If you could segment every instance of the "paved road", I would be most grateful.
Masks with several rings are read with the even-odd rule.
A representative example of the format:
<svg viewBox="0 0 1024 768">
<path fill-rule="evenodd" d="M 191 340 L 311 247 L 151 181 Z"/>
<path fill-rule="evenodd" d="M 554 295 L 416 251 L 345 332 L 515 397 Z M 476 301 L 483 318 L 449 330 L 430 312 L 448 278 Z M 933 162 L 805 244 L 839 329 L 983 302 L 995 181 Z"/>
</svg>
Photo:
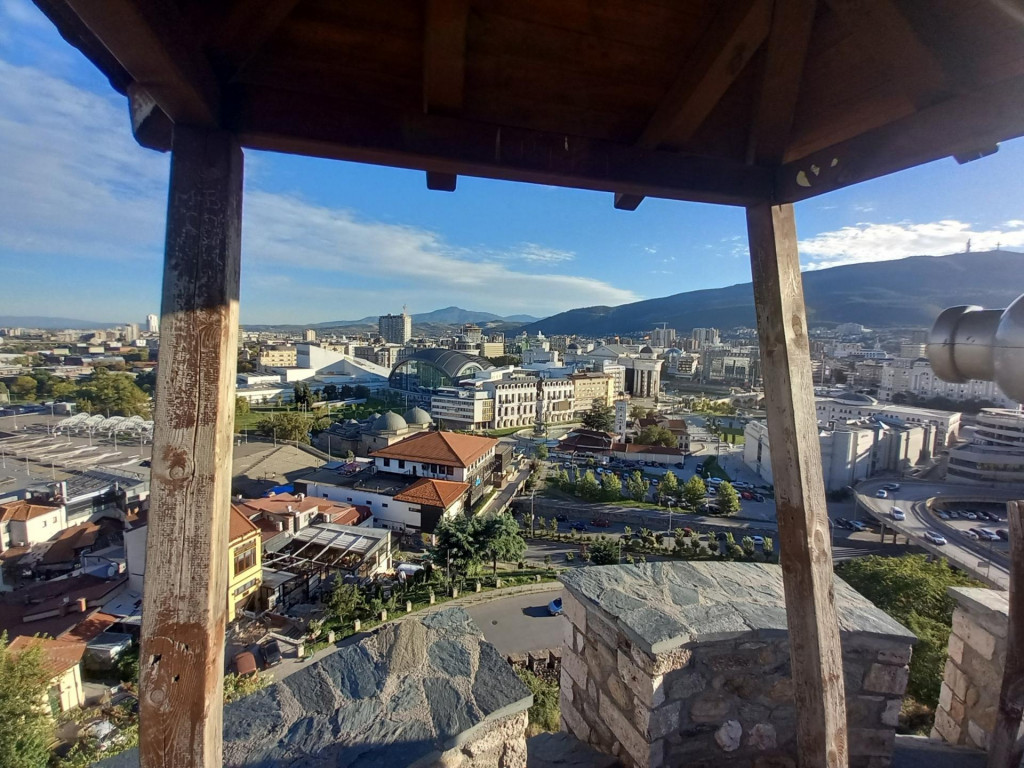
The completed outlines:
<svg viewBox="0 0 1024 768">
<path fill-rule="evenodd" d="M 928 510 L 927 501 L 932 498 L 954 501 L 958 499 L 984 500 L 996 503 L 1019 497 L 1021 489 L 993 489 L 967 485 L 926 482 L 901 481 L 900 489 L 889 494 L 888 499 L 877 498 L 875 493 L 889 481 L 880 479 L 862 482 L 857 488 L 857 504 L 889 528 L 909 537 L 919 546 L 936 555 L 944 557 L 978 578 L 1005 590 L 1008 584 L 1008 556 L 1006 543 L 975 541 L 965 536 L 964 531 L 971 527 L 1006 527 L 985 521 L 942 521 Z M 941 533 L 947 540 L 947 545 L 937 547 L 924 539 L 924 533 L 929 530 Z M 890 517 L 894 505 L 906 513 L 906 521 L 895 521 Z M 968 501 L 963 507 L 972 506 Z"/>
<path fill-rule="evenodd" d="M 524 595 L 487 602 L 467 609 L 488 640 L 503 654 L 520 653 L 562 646 L 566 619 L 562 616 L 551 616 L 547 609 L 548 603 L 561 595 L 562 590 Z"/>
</svg>

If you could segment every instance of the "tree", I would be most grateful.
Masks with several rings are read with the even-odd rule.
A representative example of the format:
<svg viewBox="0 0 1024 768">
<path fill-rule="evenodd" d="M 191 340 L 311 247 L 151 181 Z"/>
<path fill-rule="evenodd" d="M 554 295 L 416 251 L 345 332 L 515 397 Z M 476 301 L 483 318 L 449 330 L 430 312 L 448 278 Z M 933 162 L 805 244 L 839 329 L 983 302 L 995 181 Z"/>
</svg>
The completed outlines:
<svg viewBox="0 0 1024 768">
<path fill-rule="evenodd" d="M 704 501 L 706 497 L 706 486 L 702 478 L 694 474 L 682 487 L 682 496 L 687 505 L 693 508 L 699 507 Z"/>
<path fill-rule="evenodd" d="M 590 544 L 588 548 L 588 552 L 591 562 L 596 565 L 618 564 L 619 560 L 619 545 L 610 540 L 604 539 L 598 539 Z"/>
<path fill-rule="evenodd" d="M 636 439 L 637 444 L 670 447 L 677 447 L 677 439 L 669 429 L 665 427 L 654 425 L 643 427 Z"/>
<path fill-rule="evenodd" d="M 632 420 L 637 420 L 645 418 L 647 414 L 647 410 L 643 405 L 635 404 L 629 407 L 629 418 Z"/>
<path fill-rule="evenodd" d="M 600 495 L 601 488 L 592 471 L 587 470 L 579 480 L 576 486 L 577 493 L 584 499 L 590 501 L 597 500 Z"/>
<path fill-rule="evenodd" d="M 740 510 L 740 504 L 739 495 L 733 487 L 731 483 L 724 481 L 718 485 L 717 498 L 718 506 L 722 513 L 726 515 L 732 515 Z"/>
<path fill-rule="evenodd" d="M 544 444 L 539 444 L 536 449 L 536 456 L 538 459 L 545 460 L 549 457 L 549 452 L 548 447 Z"/>
<path fill-rule="evenodd" d="M 933 707 L 937 704 L 955 602 L 946 592 L 949 586 L 982 586 L 964 573 L 951 569 L 945 559 L 930 561 L 927 554 L 890 557 L 871 556 L 847 561 L 836 567 L 837 574 L 875 605 L 906 626 L 918 636 L 911 662 L 907 692 L 919 701 Z"/>
<path fill-rule="evenodd" d="M 49 747 L 54 739 L 54 724 L 46 707 L 41 706 L 46 702 L 50 676 L 45 667 L 41 648 L 38 644 L 16 653 L 10 653 L 6 632 L 0 634 L 0 722 L 4 723 L 0 731 L 0 764 L 6 768 L 38 768 L 46 765 L 50 752 Z"/>
<path fill-rule="evenodd" d="M 370 398 L 372 393 L 368 387 L 364 385 L 356 385 L 353 390 L 353 396 L 357 399 L 362 399 L 366 400 Z"/>
<path fill-rule="evenodd" d="M 324 386 L 322 391 L 324 399 L 328 401 L 333 401 L 339 399 L 339 393 L 337 385 L 333 384 L 328 384 Z"/>
<path fill-rule="evenodd" d="M 6 402 L 7 398 L 9 395 L 9 390 L 7 386 L 4 382 L 0 381 L 0 402 Z"/>
<path fill-rule="evenodd" d="M 521 559 L 526 549 L 526 543 L 520 533 L 518 524 L 511 515 L 504 513 L 486 520 L 476 526 L 471 525 L 469 530 L 477 529 L 478 549 L 482 554 L 486 554 L 493 561 L 493 573 L 496 574 L 498 561 L 509 562 L 515 562 Z"/>
<path fill-rule="evenodd" d="M 38 384 L 35 378 L 27 375 L 18 376 L 10 385 L 10 393 L 13 399 L 27 401 L 34 401 L 36 398 Z"/>
<path fill-rule="evenodd" d="M 618 476 L 610 472 L 602 475 L 602 494 L 605 501 L 620 501 L 622 497 L 622 483 Z"/>
<path fill-rule="evenodd" d="M 626 486 L 629 497 L 636 501 L 643 501 L 646 497 L 648 489 L 648 483 L 640 471 L 638 470 L 632 473 L 627 480 Z"/>
<path fill-rule="evenodd" d="M 136 383 L 131 375 L 120 373 L 111 373 L 102 368 L 97 368 L 90 379 L 80 386 L 76 393 L 76 402 L 79 410 L 90 413 L 101 413 L 105 415 L 136 416 L 148 417 L 151 409 L 150 398 Z"/>
<path fill-rule="evenodd" d="M 582 422 L 583 426 L 589 429 L 597 431 L 608 432 L 612 431 L 614 427 L 614 407 L 595 401 L 589 410 L 585 412 L 582 418 Z"/>
<path fill-rule="evenodd" d="M 674 496 L 679 492 L 679 486 L 678 481 L 675 475 L 672 471 L 668 471 L 664 476 L 658 488 L 663 495 Z"/>
<path fill-rule="evenodd" d="M 503 355 L 485 358 L 496 367 L 504 367 L 512 365 L 519 365 L 522 360 L 520 356 L 512 355 Z"/>
<path fill-rule="evenodd" d="M 248 399 L 240 396 L 236 396 L 235 413 L 235 419 L 250 413 L 251 408 Z"/>
<path fill-rule="evenodd" d="M 741 540 L 741 547 L 746 557 L 753 557 L 756 551 L 756 546 L 752 537 L 748 536 L 744 536 Z"/>
<path fill-rule="evenodd" d="M 762 550 L 766 560 L 772 560 L 774 556 L 774 543 L 772 537 L 765 536 L 763 539 Z"/>
<path fill-rule="evenodd" d="M 293 441 L 308 444 L 310 441 L 309 437 L 310 423 L 304 414 L 293 412 L 282 412 L 268 415 L 257 423 L 256 429 L 259 434 L 281 440 Z"/>
<path fill-rule="evenodd" d="M 436 527 L 435 534 L 437 541 L 432 556 L 434 565 L 458 576 L 465 577 L 474 571 L 481 561 L 481 550 L 470 519 L 460 515 L 453 518 L 446 518 Z"/>
<path fill-rule="evenodd" d="M 294 401 L 296 406 L 310 408 L 314 400 L 313 396 L 308 383 L 300 381 L 294 385 Z"/>
<path fill-rule="evenodd" d="M 363 594 L 357 585 L 344 583 L 339 576 L 335 582 L 326 600 L 327 612 L 340 623 L 346 623 L 355 618 L 358 611 L 364 604 Z"/>
</svg>

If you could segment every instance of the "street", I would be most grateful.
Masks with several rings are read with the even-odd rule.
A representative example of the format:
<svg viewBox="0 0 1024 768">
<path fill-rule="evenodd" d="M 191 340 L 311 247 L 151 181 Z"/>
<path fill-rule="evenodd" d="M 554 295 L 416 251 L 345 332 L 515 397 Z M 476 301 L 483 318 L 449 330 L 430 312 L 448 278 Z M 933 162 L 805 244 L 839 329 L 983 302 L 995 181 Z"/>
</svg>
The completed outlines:
<svg viewBox="0 0 1024 768">
<path fill-rule="evenodd" d="M 562 595 L 562 589 L 556 588 L 548 592 L 522 595 L 491 601 L 467 608 L 470 615 L 489 641 L 503 654 L 508 654 L 562 647 L 563 633 L 566 619 L 562 616 L 551 616 L 548 610 L 548 603 Z"/>
</svg>

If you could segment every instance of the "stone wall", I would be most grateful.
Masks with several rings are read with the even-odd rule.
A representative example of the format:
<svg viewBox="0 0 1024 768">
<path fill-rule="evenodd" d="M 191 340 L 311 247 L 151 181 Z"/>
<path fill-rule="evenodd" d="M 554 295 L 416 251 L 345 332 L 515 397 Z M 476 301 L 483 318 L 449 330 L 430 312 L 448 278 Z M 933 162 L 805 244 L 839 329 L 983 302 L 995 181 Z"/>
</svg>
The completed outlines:
<svg viewBox="0 0 1024 768">
<path fill-rule="evenodd" d="M 995 723 L 1006 653 L 1006 640 L 1008 625 L 1008 605 L 1006 592 L 980 588 L 953 587 L 948 591 L 957 601 L 948 647 L 948 653 L 935 721 L 931 736 L 951 743 L 987 749 L 989 735 Z"/>
<path fill-rule="evenodd" d="M 568 618 L 562 661 L 561 710 L 563 729 L 630 766 L 657 768 L 663 765 L 712 766 L 733 765 L 779 768 L 796 765 L 796 719 L 780 568 L 761 564 L 676 562 L 577 569 L 561 578 L 567 586 L 562 605 Z M 889 765 L 897 721 L 907 680 L 913 635 L 840 581 L 836 588 L 843 644 L 851 765 L 878 768 Z"/>
</svg>

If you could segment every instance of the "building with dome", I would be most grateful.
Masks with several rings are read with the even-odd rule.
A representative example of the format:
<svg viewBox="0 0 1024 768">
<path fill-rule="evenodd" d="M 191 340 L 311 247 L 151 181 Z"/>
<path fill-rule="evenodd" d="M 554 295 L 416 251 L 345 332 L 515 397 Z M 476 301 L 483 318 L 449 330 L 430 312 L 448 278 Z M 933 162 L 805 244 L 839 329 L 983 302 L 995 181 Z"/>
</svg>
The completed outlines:
<svg viewBox="0 0 1024 768">
<path fill-rule="evenodd" d="M 377 450 L 383 449 L 414 435 L 428 431 L 433 427 L 433 421 L 429 413 L 417 406 L 401 415 L 393 411 L 387 411 L 382 414 L 372 414 L 366 419 L 359 421 L 353 419 L 337 422 L 317 436 L 314 443 L 316 447 L 332 456 L 344 457 L 350 451 L 356 456 L 364 457 Z"/>
<path fill-rule="evenodd" d="M 431 397 L 439 388 L 454 386 L 478 372 L 493 368 L 492 364 L 485 358 L 465 352 L 438 348 L 420 349 L 396 365 L 389 376 L 388 383 L 390 389 L 409 395 L 417 402 L 429 403 Z"/>
</svg>

